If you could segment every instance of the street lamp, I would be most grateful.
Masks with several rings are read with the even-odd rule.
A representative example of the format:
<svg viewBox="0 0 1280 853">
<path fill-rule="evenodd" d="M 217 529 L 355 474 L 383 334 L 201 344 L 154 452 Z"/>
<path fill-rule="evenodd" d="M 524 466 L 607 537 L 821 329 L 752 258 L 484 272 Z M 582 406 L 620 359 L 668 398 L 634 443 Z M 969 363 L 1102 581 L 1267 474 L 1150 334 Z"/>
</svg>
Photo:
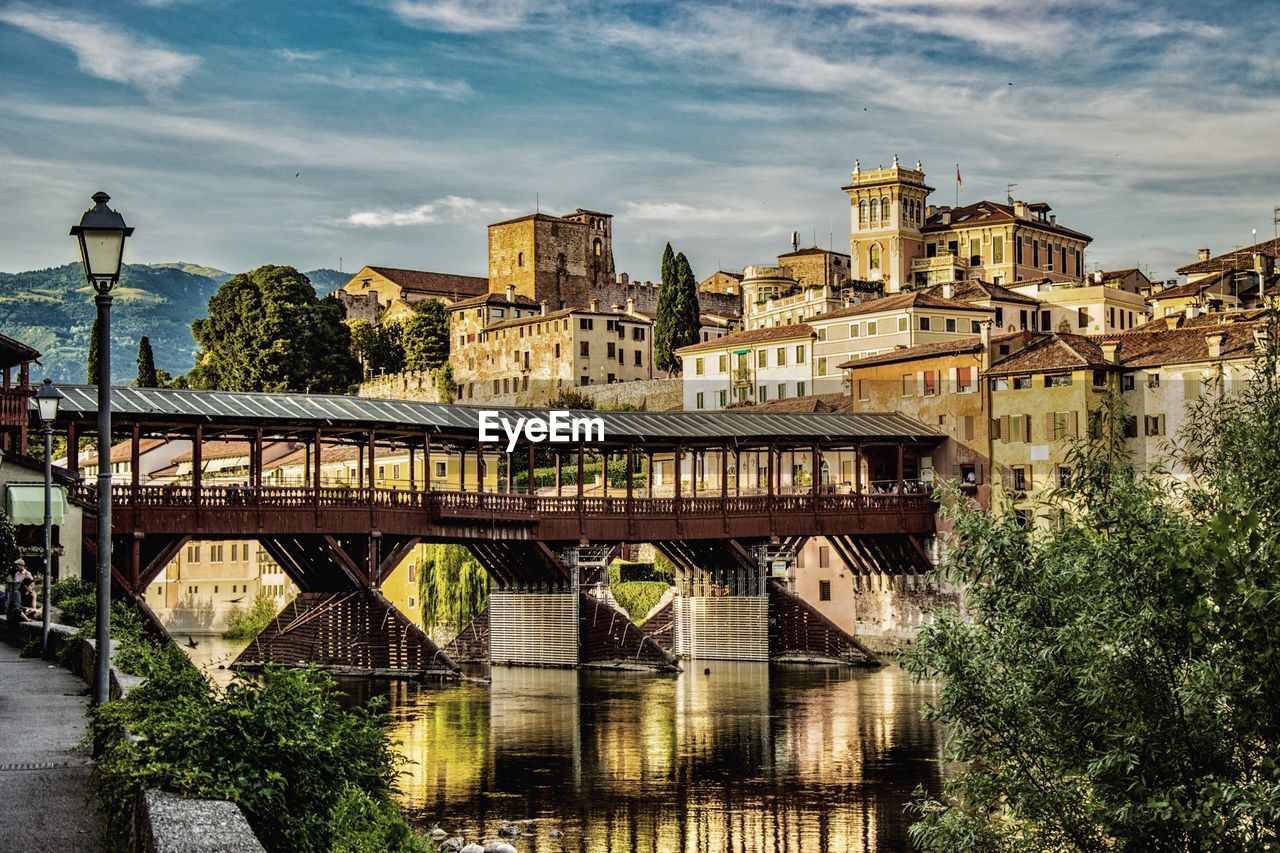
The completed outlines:
<svg viewBox="0 0 1280 853">
<path fill-rule="evenodd" d="M 44 512 L 43 523 L 44 545 L 44 567 L 42 589 L 42 623 L 41 646 L 42 653 L 46 658 L 49 653 L 51 571 L 52 565 L 52 429 L 63 394 L 54 387 L 50 379 L 46 378 L 35 396 L 39 418 L 42 424 L 44 443 Z"/>
<path fill-rule="evenodd" d="M 98 322 L 99 374 L 97 378 L 98 398 L 98 514 L 96 655 L 94 689 L 95 704 L 105 704 L 109 698 L 110 611 L 111 599 L 111 469 L 110 326 L 111 289 L 119 282 L 125 240 L 135 230 L 126 225 L 122 216 L 106 206 L 110 198 L 105 192 L 96 192 L 92 197 L 95 206 L 85 212 L 79 225 L 71 227 L 70 234 L 77 238 L 86 278 L 95 290 Z"/>
</svg>

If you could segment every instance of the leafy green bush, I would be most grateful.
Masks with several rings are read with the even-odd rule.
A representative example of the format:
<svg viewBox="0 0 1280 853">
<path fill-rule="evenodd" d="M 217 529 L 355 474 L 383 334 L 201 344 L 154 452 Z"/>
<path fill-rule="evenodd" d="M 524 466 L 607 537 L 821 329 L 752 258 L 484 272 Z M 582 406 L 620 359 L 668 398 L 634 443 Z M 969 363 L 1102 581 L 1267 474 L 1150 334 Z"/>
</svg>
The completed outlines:
<svg viewBox="0 0 1280 853">
<path fill-rule="evenodd" d="M 624 488 L 626 483 L 626 460 L 615 458 L 610 461 L 608 468 L 609 487 L 614 488 Z M 562 486 L 576 486 L 577 478 L 577 464 L 567 453 L 561 468 L 560 482 Z M 535 468 L 534 481 L 536 488 L 548 488 L 556 486 L 555 466 Z M 601 466 L 600 461 L 588 461 L 583 464 L 583 477 L 586 484 L 594 483 L 600 478 Z M 645 461 L 641 458 L 636 458 L 633 474 L 633 489 L 642 490 L 647 482 L 644 469 Z M 514 471 L 513 486 L 518 492 L 527 490 L 528 470 Z"/>
<path fill-rule="evenodd" d="M 357 787 L 348 784 L 343 790 L 330 815 L 328 828 L 329 836 L 329 850 L 335 853 L 434 853 L 436 849 L 434 844 L 414 832 L 406 822 L 400 809 L 395 803 L 385 798 L 375 799 Z"/>
<path fill-rule="evenodd" d="M 645 562 L 632 562 L 620 560 L 615 560 L 610 566 L 610 580 L 611 584 L 639 581 L 659 581 L 666 580 L 658 575 L 653 563 Z"/>
<path fill-rule="evenodd" d="M 105 745 L 93 772 L 112 835 L 126 837 L 139 790 L 155 787 L 185 796 L 224 799 L 237 803 L 260 840 L 269 850 L 314 851 L 334 849 L 333 830 L 351 838 L 357 816 L 376 812 L 382 840 L 402 838 L 385 804 L 393 788 L 399 764 L 377 706 L 343 711 L 334 679 L 316 670 L 265 669 L 258 681 L 238 676 L 221 699 L 184 660 L 180 649 L 151 645 L 138 658 L 147 681 L 124 698 L 94 709 L 94 736 Z M 352 794 L 343 794 L 354 788 L 376 805 L 368 808 Z M 368 834 L 357 849 L 379 849 Z M 418 850 L 407 843 L 380 849 Z"/>
<path fill-rule="evenodd" d="M 233 607 L 227 616 L 227 627 L 221 635 L 224 639 L 239 640 L 256 638 L 277 616 L 275 598 L 260 592 L 248 608 Z"/>
<path fill-rule="evenodd" d="M 91 584 L 79 578 L 69 577 L 58 580 L 51 585 L 50 594 L 50 602 L 61 611 L 60 623 L 74 628 L 94 618 L 96 603 L 96 588 Z"/>
<path fill-rule="evenodd" d="M 651 581 L 621 582 L 610 587 L 611 591 L 619 604 L 632 620 L 638 624 L 642 624 L 645 618 L 670 587 L 668 583 Z"/>
</svg>

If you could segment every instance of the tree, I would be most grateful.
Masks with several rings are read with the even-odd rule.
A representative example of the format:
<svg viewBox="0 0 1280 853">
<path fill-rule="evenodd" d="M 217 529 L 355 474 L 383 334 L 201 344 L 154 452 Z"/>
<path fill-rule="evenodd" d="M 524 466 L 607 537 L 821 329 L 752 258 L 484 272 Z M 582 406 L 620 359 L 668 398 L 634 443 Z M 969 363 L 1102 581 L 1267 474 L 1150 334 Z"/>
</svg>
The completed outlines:
<svg viewBox="0 0 1280 853">
<path fill-rule="evenodd" d="M 958 763 L 940 798 L 922 797 L 912 835 L 919 849 L 1062 850 L 1263 850 L 1280 842 L 1280 651 L 1275 610 L 1280 577 L 1280 391 L 1275 317 L 1253 381 L 1220 397 L 1211 392 L 1192 409 L 1173 458 L 1190 472 L 1188 487 L 1174 488 L 1163 473 L 1135 471 L 1124 445 L 1122 403 L 1114 392 L 1091 421 L 1091 437 L 1072 452 L 1070 483 L 1050 498 L 1053 525 L 1022 525 L 1009 505 L 987 514 L 951 498 L 952 547 L 941 573 L 968 586 L 969 617 L 946 609 L 921 634 L 907 664 L 917 675 L 940 679 L 939 696 L 929 711 L 946 727 L 948 758 Z"/>
<path fill-rule="evenodd" d="M 458 632 L 485 608 L 488 600 L 488 580 L 486 572 L 462 545 L 429 545 L 427 549 L 426 565 L 419 576 L 419 587 L 424 625 L 448 627 Z"/>
<path fill-rule="evenodd" d="M 672 372 L 679 364 L 674 356 L 673 338 L 677 320 L 677 302 L 678 276 L 675 257 L 671 245 L 667 243 L 664 250 L 661 265 L 661 280 L 658 294 L 654 332 L 654 363 L 660 369 Z"/>
<path fill-rule="evenodd" d="M 547 403 L 547 407 L 553 409 L 580 410 L 592 410 L 596 409 L 595 399 L 587 394 L 572 387 L 561 388 Z"/>
<path fill-rule="evenodd" d="M 100 373 L 99 339 L 100 320 L 96 315 L 92 326 L 87 359 L 86 383 L 94 386 L 99 382 Z"/>
<path fill-rule="evenodd" d="M 698 342 L 701 334 L 701 313 L 696 279 L 686 258 L 682 252 L 675 257 L 677 289 L 674 309 L 675 325 L 672 331 L 672 350 Z"/>
<path fill-rule="evenodd" d="M 413 315 L 404 323 L 402 333 L 405 369 L 412 370 L 432 370 L 440 367 L 448 360 L 450 351 L 449 322 L 448 313 L 443 303 L 435 299 L 427 299 L 413 304 Z"/>
<path fill-rule="evenodd" d="M 351 354 L 350 337 L 342 305 L 331 296 L 318 298 L 308 278 L 292 267 L 268 265 L 234 276 L 222 284 L 209 302 L 209 316 L 194 321 L 191 332 L 200 348 L 187 382 L 194 388 L 240 391 L 278 391 L 344 393 L 359 379 L 359 366 Z"/>
<path fill-rule="evenodd" d="M 377 324 L 362 320 L 351 322 L 351 351 L 363 367 L 365 377 L 382 373 L 398 373 L 404 369 L 405 355 L 402 326 L 398 324 Z"/>
<path fill-rule="evenodd" d="M 160 384 L 154 361 L 154 357 L 149 337 L 143 335 L 139 340 L 137 360 L 137 375 L 134 383 L 137 388 L 159 388 Z"/>
</svg>

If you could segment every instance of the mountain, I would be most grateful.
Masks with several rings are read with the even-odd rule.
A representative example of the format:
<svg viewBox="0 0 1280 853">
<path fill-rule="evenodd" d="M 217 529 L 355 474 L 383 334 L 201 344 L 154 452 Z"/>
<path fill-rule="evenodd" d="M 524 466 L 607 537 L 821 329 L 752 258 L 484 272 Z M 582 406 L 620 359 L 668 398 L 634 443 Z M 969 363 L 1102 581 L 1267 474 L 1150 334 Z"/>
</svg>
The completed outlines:
<svg viewBox="0 0 1280 853">
<path fill-rule="evenodd" d="M 126 384 L 135 377 L 138 339 L 145 335 L 150 338 L 157 367 L 174 375 L 186 373 L 193 364 L 196 346 L 189 329 L 193 320 L 206 315 L 208 300 L 232 274 L 206 266 L 179 262 L 147 265 L 127 265 L 113 294 L 112 323 L 112 362 L 113 384 Z M 85 281 L 81 264 L 73 263 L 57 267 L 17 273 L 0 273 L 0 332 L 34 347 L 42 353 L 41 365 L 33 368 L 32 379 L 35 383 L 47 376 L 60 383 L 85 383 L 88 343 L 95 314 L 92 288 Z M 351 277 L 329 268 L 306 272 L 320 295 L 329 294 Z"/>
</svg>

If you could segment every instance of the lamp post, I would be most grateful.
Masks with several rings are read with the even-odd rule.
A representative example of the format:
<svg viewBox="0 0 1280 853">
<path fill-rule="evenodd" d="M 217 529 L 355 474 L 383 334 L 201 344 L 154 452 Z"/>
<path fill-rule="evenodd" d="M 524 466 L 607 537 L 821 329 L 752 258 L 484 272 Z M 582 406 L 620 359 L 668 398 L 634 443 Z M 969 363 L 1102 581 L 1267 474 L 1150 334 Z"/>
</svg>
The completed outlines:
<svg viewBox="0 0 1280 853">
<path fill-rule="evenodd" d="M 44 439 L 44 509 L 43 524 L 44 546 L 44 567 L 42 587 L 42 623 L 41 646 L 42 654 L 47 658 L 49 651 L 50 615 L 50 597 L 52 558 L 52 427 L 57 415 L 59 404 L 63 396 L 53 385 L 51 380 L 46 378 L 35 396 Z"/>
<path fill-rule="evenodd" d="M 94 690 L 94 704 L 105 704 L 109 698 L 110 610 L 111 600 L 111 478 L 110 323 L 111 290 L 119 281 L 125 240 L 134 230 L 126 225 L 122 216 L 108 207 L 109 195 L 100 191 L 93 195 L 94 206 L 83 214 L 80 225 L 71 227 L 70 234 L 77 238 L 86 278 L 95 290 L 98 322 L 99 374 L 97 378 L 98 394 L 98 489 L 97 493 L 98 537 L 96 582 L 96 652 Z"/>
</svg>

